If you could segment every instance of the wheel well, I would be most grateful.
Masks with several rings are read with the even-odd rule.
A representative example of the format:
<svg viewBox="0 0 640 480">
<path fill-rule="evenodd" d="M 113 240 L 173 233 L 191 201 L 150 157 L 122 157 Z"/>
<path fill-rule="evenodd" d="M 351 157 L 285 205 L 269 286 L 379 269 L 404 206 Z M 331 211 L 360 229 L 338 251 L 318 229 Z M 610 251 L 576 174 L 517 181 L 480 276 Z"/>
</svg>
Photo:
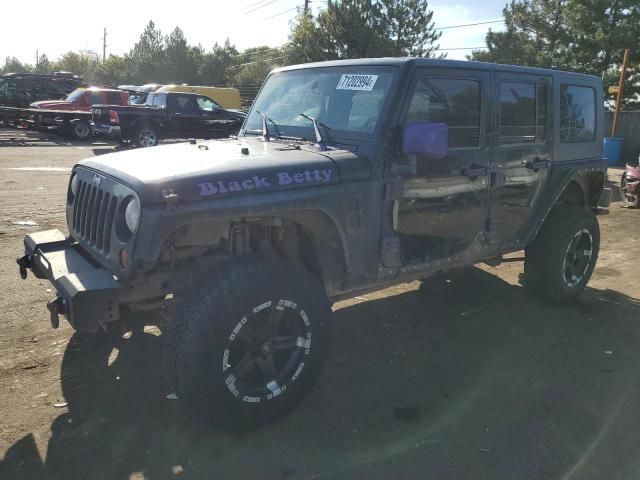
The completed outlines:
<svg viewBox="0 0 640 480">
<path fill-rule="evenodd" d="M 161 263 L 173 264 L 185 260 L 208 259 L 214 261 L 216 257 L 240 256 L 258 253 L 283 257 L 316 276 L 325 286 L 329 292 L 346 280 L 346 260 L 340 236 L 336 226 L 327 215 L 320 212 L 308 212 L 287 212 L 286 217 L 269 217 L 232 220 L 213 223 L 205 220 L 180 227 L 165 241 L 159 259 Z"/>
<path fill-rule="evenodd" d="M 558 204 L 568 204 L 581 207 L 585 207 L 585 195 L 583 189 L 577 181 L 571 180 L 560 196 L 558 200 Z"/>
</svg>

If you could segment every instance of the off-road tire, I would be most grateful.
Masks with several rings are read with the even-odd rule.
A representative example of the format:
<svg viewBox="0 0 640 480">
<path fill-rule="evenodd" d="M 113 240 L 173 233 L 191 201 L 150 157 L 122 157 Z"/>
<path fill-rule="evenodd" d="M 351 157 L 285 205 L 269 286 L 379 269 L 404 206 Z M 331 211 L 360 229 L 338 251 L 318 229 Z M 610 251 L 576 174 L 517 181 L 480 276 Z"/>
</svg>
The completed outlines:
<svg viewBox="0 0 640 480">
<path fill-rule="evenodd" d="M 148 147 L 156 146 L 159 142 L 159 138 L 157 128 L 152 125 L 144 124 L 137 128 L 133 137 L 132 140 L 135 146 L 143 148 Z"/>
<path fill-rule="evenodd" d="M 327 357 L 329 344 L 331 311 L 323 286 L 313 275 L 279 259 L 251 255 L 231 260 L 196 281 L 188 292 L 178 296 L 165 331 L 165 366 L 169 382 L 188 413 L 201 422 L 206 421 L 227 429 L 246 430 L 274 420 L 283 415 L 299 403 L 314 384 Z M 296 346 L 285 366 L 300 358 L 294 373 L 287 376 L 279 371 L 257 396 L 248 396 L 241 386 L 240 380 L 232 376 L 240 362 L 232 360 L 234 349 L 245 344 L 241 337 L 271 323 L 270 308 L 276 311 L 287 311 L 279 316 L 280 326 L 304 318 L 302 337 L 296 338 Z M 265 385 L 262 367 L 255 363 L 252 375 L 257 376 L 259 385 Z M 258 344 L 264 340 L 257 340 L 246 350 L 262 351 Z M 284 301 L 289 303 L 289 307 L 278 308 Z M 272 355 L 275 360 L 276 347 L 272 346 Z M 291 373 L 296 366 L 295 361 L 289 368 Z"/>
<path fill-rule="evenodd" d="M 599 252 L 600 240 L 599 224 L 595 215 L 590 209 L 569 205 L 559 205 L 553 209 L 545 221 L 535 240 L 528 245 L 525 250 L 524 280 L 527 287 L 542 298 L 553 303 L 562 303 L 573 299 L 584 290 L 594 270 Z M 575 247 L 579 251 L 578 255 L 569 251 Z"/>
</svg>

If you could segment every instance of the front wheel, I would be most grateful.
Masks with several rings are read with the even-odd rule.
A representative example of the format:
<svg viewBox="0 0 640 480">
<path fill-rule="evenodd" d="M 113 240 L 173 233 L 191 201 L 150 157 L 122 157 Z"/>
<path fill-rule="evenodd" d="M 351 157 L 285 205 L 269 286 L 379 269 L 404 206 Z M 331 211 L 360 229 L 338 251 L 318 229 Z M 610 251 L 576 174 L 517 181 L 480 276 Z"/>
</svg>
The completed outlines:
<svg viewBox="0 0 640 480">
<path fill-rule="evenodd" d="M 197 418 L 210 420 L 222 426 L 243 430 L 271 421 L 284 414 L 300 402 L 318 377 L 328 352 L 331 310 L 323 286 L 309 273 L 280 260 L 251 256 L 241 258 L 216 268 L 219 273 L 202 277 L 193 289 L 178 301 L 175 318 L 168 324 L 165 357 L 168 377 L 180 399 Z"/>
<path fill-rule="evenodd" d="M 525 266 L 524 273 L 526 286 L 542 298 L 555 303 L 560 303 L 574 298 L 585 289 L 595 267 L 600 247 L 600 234 L 598 222 L 594 213 L 590 209 L 569 205 L 561 205 L 554 208 L 543 225 L 535 240 L 528 245 L 525 251 Z"/>
</svg>

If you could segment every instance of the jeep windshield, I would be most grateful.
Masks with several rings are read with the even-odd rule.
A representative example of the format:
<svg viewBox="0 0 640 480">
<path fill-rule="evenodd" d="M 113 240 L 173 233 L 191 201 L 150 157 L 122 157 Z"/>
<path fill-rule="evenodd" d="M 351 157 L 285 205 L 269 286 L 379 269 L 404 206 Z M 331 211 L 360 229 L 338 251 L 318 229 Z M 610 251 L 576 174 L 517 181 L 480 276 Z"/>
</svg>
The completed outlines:
<svg viewBox="0 0 640 480">
<path fill-rule="evenodd" d="M 338 139 L 366 140 L 371 137 L 383 115 L 396 74 L 396 69 L 389 67 L 327 67 L 279 72 L 270 76 L 255 102 L 245 125 L 244 135 L 262 135 L 263 121 L 260 111 L 274 122 L 269 125 L 269 132 L 273 137 L 296 138 L 314 141 L 316 137 L 312 123 L 300 113 L 312 117 L 330 129 L 329 136 L 332 141 Z M 272 126 L 277 123 L 278 131 Z"/>
</svg>

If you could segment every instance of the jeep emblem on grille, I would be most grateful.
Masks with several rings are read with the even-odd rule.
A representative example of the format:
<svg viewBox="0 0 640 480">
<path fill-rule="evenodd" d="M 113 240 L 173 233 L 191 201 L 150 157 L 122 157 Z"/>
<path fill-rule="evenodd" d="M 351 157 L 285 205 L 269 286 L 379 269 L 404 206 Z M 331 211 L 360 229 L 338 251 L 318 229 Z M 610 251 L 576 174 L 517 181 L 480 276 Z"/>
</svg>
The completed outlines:
<svg viewBox="0 0 640 480">
<path fill-rule="evenodd" d="M 102 181 L 102 177 L 96 174 L 93 177 L 92 182 L 96 185 L 94 186 L 99 187 Z"/>
</svg>

